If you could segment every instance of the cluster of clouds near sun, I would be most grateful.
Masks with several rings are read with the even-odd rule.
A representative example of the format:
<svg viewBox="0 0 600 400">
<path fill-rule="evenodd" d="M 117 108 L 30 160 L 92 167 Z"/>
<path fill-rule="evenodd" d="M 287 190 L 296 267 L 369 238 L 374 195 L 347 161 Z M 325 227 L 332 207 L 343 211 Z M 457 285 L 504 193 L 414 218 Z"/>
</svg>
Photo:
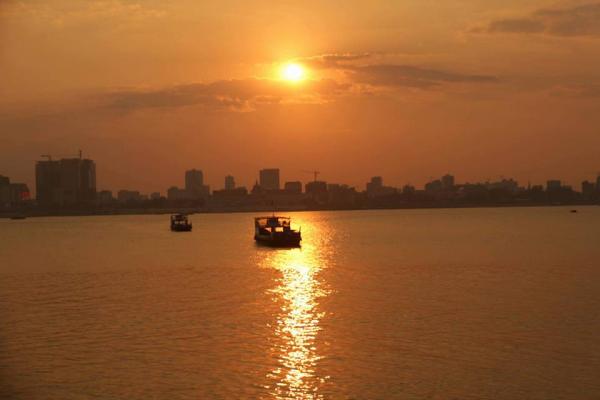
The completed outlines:
<svg viewBox="0 0 600 400">
<path fill-rule="evenodd" d="M 442 62 L 435 56 L 418 57 L 402 52 L 368 51 L 359 53 L 341 52 L 302 56 L 284 60 L 266 60 L 252 71 L 253 76 L 223 77 L 219 79 L 161 85 L 120 85 L 116 88 L 98 87 L 93 94 L 88 90 L 73 102 L 95 109 L 131 112 L 140 109 L 197 106 L 209 111 L 227 111 L 246 112 L 255 110 L 262 105 L 285 104 L 320 104 L 334 101 L 342 96 L 408 93 L 415 99 L 427 92 L 450 93 L 455 90 L 459 92 L 473 90 L 491 92 L 537 85 L 519 81 L 520 70 L 510 71 L 489 67 L 481 63 L 463 68 L 460 62 Z M 600 3 L 565 2 L 523 13 L 514 10 L 509 16 L 497 17 L 482 21 L 473 21 L 472 26 L 464 26 L 457 36 L 506 35 L 523 35 L 558 36 L 564 38 L 600 38 Z M 55 8 L 51 2 L 10 2 L 3 10 L 3 18 L 36 18 L 42 23 L 56 28 L 82 26 L 87 30 L 108 20 L 125 34 L 149 20 L 161 20 L 169 12 L 155 2 L 129 2 L 112 0 L 91 2 L 84 8 L 71 7 Z M 536 84 L 554 95 L 594 97 L 599 93 L 597 82 L 570 80 L 561 81 L 556 79 Z M 308 78 L 298 85 L 290 85 L 280 80 L 275 71 L 281 63 L 291 61 L 299 63 L 308 70 Z M 7 107 L 8 114 L 14 113 L 14 108 Z"/>
<path fill-rule="evenodd" d="M 362 95 L 395 90 L 399 88 L 430 89 L 444 84 L 497 83 L 498 79 L 493 76 L 461 73 L 427 68 L 417 66 L 382 63 L 371 63 L 375 57 L 369 54 L 327 54 L 292 60 L 305 69 L 308 77 L 297 84 L 290 84 L 273 73 L 271 77 L 258 77 L 239 79 L 220 80 L 208 83 L 195 83 L 150 90 L 128 90 L 112 91 L 101 96 L 99 103 L 109 108 L 127 111 L 143 108 L 160 107 L 176 107 L 198 105 L 210 110 L 250 111 L 265 104 L 315 104 L 333 101 L 340 96 Z"/>
</svg>

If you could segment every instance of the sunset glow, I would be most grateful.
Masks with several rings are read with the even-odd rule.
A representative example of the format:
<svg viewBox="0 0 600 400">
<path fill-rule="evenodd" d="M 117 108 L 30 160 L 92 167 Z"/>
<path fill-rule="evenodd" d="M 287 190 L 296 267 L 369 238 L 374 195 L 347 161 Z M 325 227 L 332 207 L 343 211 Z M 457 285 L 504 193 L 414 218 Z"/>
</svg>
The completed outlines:
<svg viewBox="0 0 600 400">
<path fill-rule="evenodd" d="M 284 80 L 295 83 L 304 80 L 306 76 L 305 68 L 301 65 L 296 63 L 290 63 L 285 65 L 284 65 L 281 71 L 281 75 Z"/>
</svg>

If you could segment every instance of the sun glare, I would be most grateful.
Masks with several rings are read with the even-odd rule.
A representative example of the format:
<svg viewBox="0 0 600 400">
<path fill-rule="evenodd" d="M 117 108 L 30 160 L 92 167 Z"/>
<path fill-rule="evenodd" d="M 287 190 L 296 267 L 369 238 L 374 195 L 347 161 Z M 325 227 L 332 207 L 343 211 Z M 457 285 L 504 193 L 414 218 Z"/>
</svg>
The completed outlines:
<svg viewBox="0 0 600 400">
<path fill-rule="evenodd" d="M 292 63 L 284 65 L 281 71 L 282 78 L 287 81 L 292 82 L 297 82 L 302 81 L 305 77 L 306 73 L 304 68 L 300 64 Z"/>
</svg>

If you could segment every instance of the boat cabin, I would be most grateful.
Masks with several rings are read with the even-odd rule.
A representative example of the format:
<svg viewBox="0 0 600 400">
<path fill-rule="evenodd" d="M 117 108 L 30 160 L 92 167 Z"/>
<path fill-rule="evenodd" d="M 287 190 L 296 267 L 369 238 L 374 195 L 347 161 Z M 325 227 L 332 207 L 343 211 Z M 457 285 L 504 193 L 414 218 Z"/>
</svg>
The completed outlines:
<svg viewBox="0 0 600 400">
<path fill-rule="evenodd" d="M 189 222 L 187 215 L 183 214 L 173 214 L 170 219 L 171 221 L 171 230 L 174 231 L 190 231 L 192 230 L 192 226 L 191 222 Z"/>
<path fill-rule="evenodd" d="M 291 228 L 291 218 L 288 217 L 272 216 L 267 217 L 255 217 L 255 240 L 262 243 L 274 246 L 298 246 L 301 240 L 301 232 Z"/>
</svg>

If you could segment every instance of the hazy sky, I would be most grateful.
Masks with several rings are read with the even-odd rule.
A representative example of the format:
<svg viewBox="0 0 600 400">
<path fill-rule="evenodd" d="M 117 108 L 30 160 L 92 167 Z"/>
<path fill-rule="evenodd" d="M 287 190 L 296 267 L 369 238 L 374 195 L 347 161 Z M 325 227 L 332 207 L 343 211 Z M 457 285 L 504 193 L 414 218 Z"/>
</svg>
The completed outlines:
<svg viewBox="0 0 600 400">
<path fill-rule="evenodd" d="M 431 177 L 453 172 L 459 182 L 514 177 L 525 184 L 555 177 L 576 185 L 600 172 L 600 1 L 487 0 L 291 1 L 34 1 L 0 0 L 0 173 L 34 186 L 34 162 L 41 154 L 74 155 L 80 149 L 97 162 L 99 189 L 133 189 L 164 192 L 169 185 L 183 185 L 183 170 L 200 167 L 213 188 L 222 188 L 225 174 L 234 174 L 238 183 L 251 186 L 260 167 L 281 167 L 283 180 L 312 180 L 303 170 L 319 170 L 324 181 L 349 183 L 362 189 L 371 175 L 382 175 L 388 185 L 410 183 L 420 186 Z M 291 61 L 304 65 L 308 79 L 295 84 L 280 79 L 281 65 Z"/>
</svg>

